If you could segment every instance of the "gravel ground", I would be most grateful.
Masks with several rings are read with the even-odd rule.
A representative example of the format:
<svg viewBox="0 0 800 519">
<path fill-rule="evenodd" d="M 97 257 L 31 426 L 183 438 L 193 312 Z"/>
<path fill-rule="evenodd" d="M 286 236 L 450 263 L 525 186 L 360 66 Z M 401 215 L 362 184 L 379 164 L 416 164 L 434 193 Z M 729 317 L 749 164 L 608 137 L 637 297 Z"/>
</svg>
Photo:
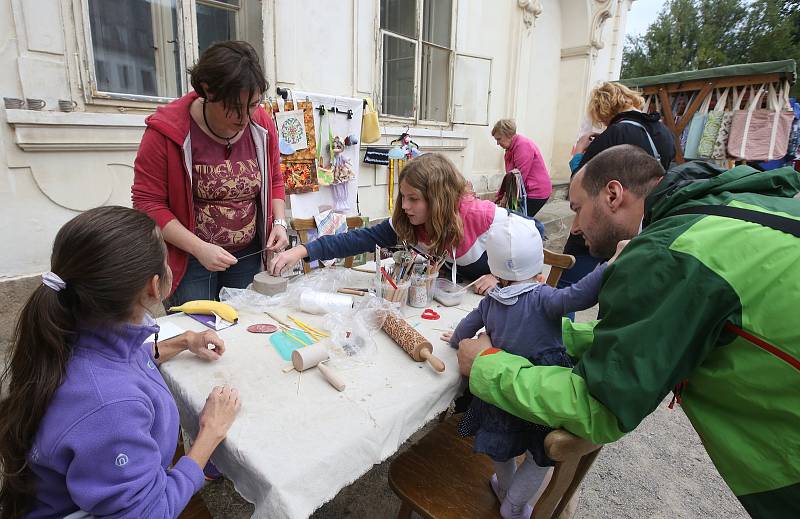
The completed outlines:
<svg viewBox="0 0 800 519">
<path fill-rule="evenodd" d="M 574 519 L 625 519 L 630 518 L 677 519 L 711 518 L 744 519 L 749 517 L 721 479 L 680 407 L 668 410 L 668 397 L 637 429 L 620 440 L 605 447 L 584 481 Z M 376 466 L 356 482 L 342 490 L 334 500 L 324 505 L 312 515 L 312 519 L 367 518 L 394 518 L 401 504 L 387 485 L 388 461 Z M 215 519 L 246 519 L 252 514 L 253 506 L 240 497 L 229 481 L 223 480 L 208 484 L 201 493 Z M 596 318 L 596 308 L 578 314 L 579 322 Z"/>
</svg>

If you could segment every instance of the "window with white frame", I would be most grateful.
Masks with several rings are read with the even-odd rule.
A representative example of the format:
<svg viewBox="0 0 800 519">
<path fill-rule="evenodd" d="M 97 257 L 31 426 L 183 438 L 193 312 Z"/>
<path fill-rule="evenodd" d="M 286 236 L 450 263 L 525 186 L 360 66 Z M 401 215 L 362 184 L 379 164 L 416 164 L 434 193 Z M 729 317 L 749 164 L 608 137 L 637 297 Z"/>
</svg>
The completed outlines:
<svg viewBox="0 0 800 519">
<path fill-rule="evenodd" d="M 382 48 L 382 66 L 381 113 L 385 115 L 434 122 L 450 122 L 450 116 L 451 73 L 454 57 L 454 45 L 453 24 L 454 0 L 380 0 L 380 24 Z"/>
<path fill-rule="evenodd" d="M 189 89 L 186 73 L 187 64 L 191 63 L 208 47 L 215 42 L 232 39 L 261 40 L 255 32 L 263 30 L 251 22 L 248 29 L 239 26 L 248 8 L 247 16 L 260 12 L 261 0 L 83 0 L 85 32 L 87 36 L 86 66 L 88 74 L 88 90 L 93 97 L 151 101 L 160 101 L 178 97 Z M 196 16 L 191 20 L 182 14 L 193 12 Z"/>
</svg>

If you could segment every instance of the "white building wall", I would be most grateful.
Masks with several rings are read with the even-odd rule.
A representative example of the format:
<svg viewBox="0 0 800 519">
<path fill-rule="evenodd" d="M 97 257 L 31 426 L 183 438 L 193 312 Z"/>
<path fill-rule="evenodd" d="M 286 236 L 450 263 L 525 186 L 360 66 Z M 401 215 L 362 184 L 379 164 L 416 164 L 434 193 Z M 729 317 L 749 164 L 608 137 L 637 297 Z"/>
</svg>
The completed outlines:
<svg viewBox="0 0 800 519">
<path fill-rule="evenodd" d="M 0 93 L 3 97 L 42 98 L 49 104 L 42 112 L 0 109 L 0 243 L 0 281 L 47 270 L 51 244 L 58 227 L 80 211 L 102 204 L 130 205 L 133 160 L 144 128 L 143 121 L 156 105 L 125 106 L 119 101 L 92 100 L 82 89 L 85 51 L 82 0 L 0 0 Z M 611 9 L 616 30 L 603 31 L 601 41 L 624 34 L 624 10 L 614 19 L 615 5 L 629 5 L 630 0 L 524 0 L 497 2 L 459 0 L 456 23 L 456 52 L 492 58 L 488 125 L 412 126 L 409 131 L 425 151 L 439 151 L 450 156 L 480 192 L 495 189 L 503 168 L 502 153 L 488 132 L 497 118 L 516 117 L 520 131 L 538 143 L 556 180 L 568 178 L 564 169 L 592 81 L 617 74 L 621 45 L 592 46 L 593 15 L 599 9 Z M 312 0 L 276 0 L 262 2 L 263 31 L 247 28 L 259 38 L 272 91 L 274 84 L 334 95 L 360 97 L 379 94 L 380 68 L 377 55 L 378 0 L 354 0 L 324 3 Z M 359 191 L 362 214 L 374 218 L 386 216 L 386 168 L 362 164 Z M 382 118 L 383 144 L 404 132 L 406 124 Z M 78 104 L 75 113 L 57 112 L 58 99 L 74 99 Z M 191 20 L 181 21 L 191 29 Z"/>
</svg>

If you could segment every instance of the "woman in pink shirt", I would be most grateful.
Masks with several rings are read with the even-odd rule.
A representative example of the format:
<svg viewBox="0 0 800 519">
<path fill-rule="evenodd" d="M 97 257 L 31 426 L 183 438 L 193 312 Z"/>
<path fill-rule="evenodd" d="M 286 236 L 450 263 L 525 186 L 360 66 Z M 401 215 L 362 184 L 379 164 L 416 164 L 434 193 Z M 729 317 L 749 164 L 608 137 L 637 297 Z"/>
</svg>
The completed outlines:
<svg viewBox="0 0 800 519">
<path fill-rule="evenodd" d="M 526 204 L 528 217 L 534 217 L 545 204 L 552 193 L 552 184 L 549 173 L 543 159 L 541 152 L 533 141 L 516 133 L 516 122 L 512 119 L 500 119 L 493 127 L 492 134 L 498 145 L 505 150 L 505 171 L 509 172 L 515 169 L 519 170 L 525 186 L 527 200 Z M 505 193 L 503 185 L 497 193 L 495 202 L 501 201 Z"/>
</svg>

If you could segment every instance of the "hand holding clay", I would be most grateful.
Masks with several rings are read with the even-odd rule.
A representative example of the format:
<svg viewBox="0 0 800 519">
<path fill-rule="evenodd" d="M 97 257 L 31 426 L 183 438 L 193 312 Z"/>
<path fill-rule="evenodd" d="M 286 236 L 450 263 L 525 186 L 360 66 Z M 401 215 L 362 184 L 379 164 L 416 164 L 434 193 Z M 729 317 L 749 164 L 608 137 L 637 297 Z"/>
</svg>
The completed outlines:
<svg viewBox="0 0 800 519">
<path fill-rule="evenodd" d="M 308 255 L 307 249 L 303 245 L 299 245 L 275 255 L 269 265 L 268 272 L 274 276 L 279 276 L 282 271 L 286 268 L 294 265 Z"/>
</svg>

